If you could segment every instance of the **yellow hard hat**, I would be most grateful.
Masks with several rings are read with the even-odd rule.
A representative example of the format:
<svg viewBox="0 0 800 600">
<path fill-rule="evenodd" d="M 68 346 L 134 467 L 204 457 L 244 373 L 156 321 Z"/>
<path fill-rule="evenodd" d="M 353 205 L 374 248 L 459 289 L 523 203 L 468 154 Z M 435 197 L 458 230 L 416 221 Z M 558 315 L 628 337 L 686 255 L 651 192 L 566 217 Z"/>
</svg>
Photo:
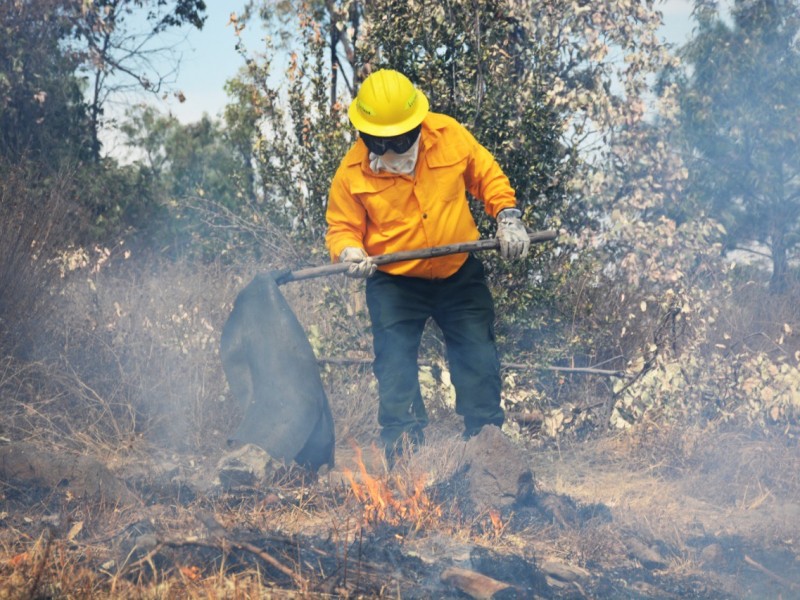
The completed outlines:
<svg viewBox="0 0 800 600">
<path fill-rule="evenodd" d="M 356 129 L 373 136 L 388 137 L 403 134 L 413 129 L 422 122 L 429 109 L 429 102 L 421 90 L 416 89 L 406 76 L 394 70 L 380 70 L 371 74 L 363 81 L 357 96 L 350 104 L 348 114 L 351 122 Z"/>
</svg>

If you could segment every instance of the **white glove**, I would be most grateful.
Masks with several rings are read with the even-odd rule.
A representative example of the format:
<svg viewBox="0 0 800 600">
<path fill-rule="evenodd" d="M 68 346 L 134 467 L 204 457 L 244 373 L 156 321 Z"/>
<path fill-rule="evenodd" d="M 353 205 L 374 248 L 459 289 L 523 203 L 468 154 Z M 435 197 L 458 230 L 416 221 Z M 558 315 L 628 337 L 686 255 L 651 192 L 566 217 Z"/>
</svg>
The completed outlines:
<svg viewBox="0 0 800 600">
<path fill-rule="evenodd" d="M 349 277 L 366 279 L 372 276 L 375 272 L 377 267 L 362 248 L 352 247 L 347 247 L 339 254 L 339 261 L 343 263 L 350 263 L 349 267 L 345 274 Z"/>
<path fill-rule="evenodd" d="M 528 254 L 530 243 L 530 239 L 526 229 L 521 220 L 521 211 L 515 208 L 509 208 L 501 210 L 497 217 L 497 230 L 496 237 L 500 243 L 500 250 L 502 258 L 512 260 L 525 258 Z"/>
</svg>

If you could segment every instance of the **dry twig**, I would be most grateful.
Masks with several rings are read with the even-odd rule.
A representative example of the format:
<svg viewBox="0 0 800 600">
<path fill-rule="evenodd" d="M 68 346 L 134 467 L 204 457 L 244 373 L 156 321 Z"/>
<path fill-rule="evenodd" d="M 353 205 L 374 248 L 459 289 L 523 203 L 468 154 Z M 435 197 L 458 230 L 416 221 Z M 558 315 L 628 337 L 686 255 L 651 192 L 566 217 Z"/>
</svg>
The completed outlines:
<svg viewBox="0 0 800 600">
<path fill-rule="evenodd" d="M 751 558 L 747 555 L 744 556 L 744 561 L 772 579 L 786 587 L 793 590 L 800 589 L 800 584 L 787 579 L 772 571 Z"/>
</svg>

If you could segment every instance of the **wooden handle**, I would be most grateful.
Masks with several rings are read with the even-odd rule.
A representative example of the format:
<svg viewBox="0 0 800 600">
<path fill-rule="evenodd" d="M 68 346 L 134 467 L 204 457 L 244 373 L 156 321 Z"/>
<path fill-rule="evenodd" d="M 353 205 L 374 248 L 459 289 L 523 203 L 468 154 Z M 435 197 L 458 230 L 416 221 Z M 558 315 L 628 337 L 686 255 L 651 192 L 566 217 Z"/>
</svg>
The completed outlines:
<svg viewBox="0 0 800 600">
<path fill-rule="evenodd" d="M 499 248 L 499 241 L 495 239 L 484 239 L 476 241 L 465 242 L 378 255 L 371 257 L 372 261 L 377 265 L 381 265 L 409 260 L 434 258 L 454 254 L 495 249 Z M 279 285 L 284 283 L 343 273 L 349 269 L 349 263 L 336 263 L 328 265 L 280 273 L 276 280 Z M 530 243 L 539 243 L 556 239 L 558 234 L 552 230 L 529 232 Z"/>
</svg>

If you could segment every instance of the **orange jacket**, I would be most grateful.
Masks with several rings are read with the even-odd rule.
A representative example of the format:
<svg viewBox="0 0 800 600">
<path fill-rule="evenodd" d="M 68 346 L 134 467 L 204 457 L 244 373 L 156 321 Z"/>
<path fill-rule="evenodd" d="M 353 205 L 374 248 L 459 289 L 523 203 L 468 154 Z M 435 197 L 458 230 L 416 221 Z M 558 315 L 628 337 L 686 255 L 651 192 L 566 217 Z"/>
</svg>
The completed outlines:
<svg viewBox="0 0 800 600">
<path fill-rule="evenodd" d="M 480 237 L 467 201 L 466 191 L 483 201 L 486 212 L 494 218 L 502 209 L 516 206 L 515 194 L 508 179 L 490 153 L 460 124 L 448 116 L 431 112 L 424 118 L 415 176 L 371 172 L 366 145 L 359 139 L 346 154 L 335 175 L 331 186 L 326 216 L 328 224 L 326 242 L 335 263 L 344 248 L 351 246 L 365 249 L 369 256 L 476 240 Z M 432 279 L 449 277 L 461 267 L 467 258 L 465 253 L 429 259 L 406 261 L 378 267 L 387 273 Z"/>
</svg>

